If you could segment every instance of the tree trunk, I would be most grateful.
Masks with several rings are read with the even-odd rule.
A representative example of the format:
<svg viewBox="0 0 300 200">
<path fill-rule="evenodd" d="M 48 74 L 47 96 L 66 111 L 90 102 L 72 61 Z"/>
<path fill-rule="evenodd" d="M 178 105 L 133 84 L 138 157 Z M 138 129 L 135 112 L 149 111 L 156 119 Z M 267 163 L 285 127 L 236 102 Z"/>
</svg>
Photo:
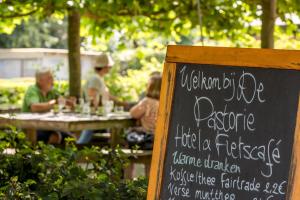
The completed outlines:
<svg viewBox="0 0 300 200">
<path fill-rule="evenodd" d="M 262 0 L 262 12 L 263 10 L 261 21 L 262 19 L 261 36 L 261 48 L 274 48 L 274 29 L 276 17 L 276 0 Z"/>
<path fill-rule="evenodd" d="M 68 52 L 69 68 L 69 92 L 70 96 L 79 97 L 80 97 L 81 93 L 81 71 L 80 50 L 80 15 L 78 11 L 73 9 L 72 9 L 68 11 L 68 46 L 69 54 Z"/>
</svg>

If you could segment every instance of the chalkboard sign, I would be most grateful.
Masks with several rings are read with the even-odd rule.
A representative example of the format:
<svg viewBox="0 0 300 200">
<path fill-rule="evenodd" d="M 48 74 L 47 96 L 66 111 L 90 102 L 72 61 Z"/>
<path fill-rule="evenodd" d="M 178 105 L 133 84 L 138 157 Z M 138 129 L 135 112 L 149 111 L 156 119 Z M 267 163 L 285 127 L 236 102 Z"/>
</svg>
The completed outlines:
<svg viewBox="0 0 300 200">
<path fill-rule="evenodd" d="M 222 48 L 175 46 L 169 46 L 164 71 L 158 123 L 155 135 L 155 140 L 148 193 L 148 199 L 174 200 L 189 199 L 226 200 L 269 200 L 300 199 L 299 168 L 298 160 L 300 155 L 299 140 L 300 111 L 298 111 L 300 86 L 300 52 L 296 51 Z"/>
</svg>

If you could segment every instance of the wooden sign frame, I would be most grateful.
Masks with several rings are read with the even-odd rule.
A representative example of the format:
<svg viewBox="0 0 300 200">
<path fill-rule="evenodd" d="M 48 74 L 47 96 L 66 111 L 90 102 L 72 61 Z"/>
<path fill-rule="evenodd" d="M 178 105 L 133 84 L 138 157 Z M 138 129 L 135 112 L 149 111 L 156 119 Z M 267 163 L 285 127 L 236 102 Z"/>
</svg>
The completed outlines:
<svg viewBox="0 0 300 200">
<path fill-rule="evenodd" d="M 292 50 L 277 50 L 263 49 L 235 48 L 213 47 L 179 46 L 172 45 L 167 47 L 167 53 L 164 66 L 158 121 L 155 134 L 155 137 L 148 190 L 147 200 L 158 200 L 160 196 L 166 148 L 171 113 L 175 82 L 176 67 L 176 63 L 212 64 L 222 66 L 222 65 L 243 67 L 255 67 L 281 69 L 287 69 L 300 70 L 300 51 Z M 289 175 L 289 184 L 287 194 L 287 199 L 296 200 L 300 200 L 300 98 L 299 101 L 297 115 L 293 149 L 291 165 Z"/>
</svg>

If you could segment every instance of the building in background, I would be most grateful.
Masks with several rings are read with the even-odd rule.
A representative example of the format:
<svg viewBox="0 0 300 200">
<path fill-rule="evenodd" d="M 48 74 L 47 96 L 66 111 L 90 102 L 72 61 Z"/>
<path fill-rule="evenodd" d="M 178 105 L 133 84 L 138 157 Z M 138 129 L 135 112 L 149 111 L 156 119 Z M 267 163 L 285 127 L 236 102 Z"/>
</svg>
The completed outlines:
<svg viewBox="0 0 300 200">
<path fill-rule="evenodd" d="M 55 78 L 62 80 L 67 80 L 69 75 L 68 70 L 68 51 L 63 49 L 56 49 L 34 48 L 13 48 L 11 49 L 0 49 L 0 79 L 9 78 L 34 77 L 35 72 L 38 67 L 48 67 L 52 68 L 55 73 Z M 101 54 L 100 52 L 88 52 L 82 51 L 81 56 L 82 78 L 84 79 L 92 68 L 94 63 L 97 56 Z"/>
</svg>

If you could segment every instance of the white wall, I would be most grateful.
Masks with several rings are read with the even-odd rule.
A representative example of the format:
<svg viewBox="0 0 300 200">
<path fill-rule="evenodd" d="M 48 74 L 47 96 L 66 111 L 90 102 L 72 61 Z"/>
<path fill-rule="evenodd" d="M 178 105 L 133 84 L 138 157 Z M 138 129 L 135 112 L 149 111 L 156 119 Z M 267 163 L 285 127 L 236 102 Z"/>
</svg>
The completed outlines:
<svg viewBox="0 0 300 200">
<path fill-rule="evenodd" d="M 14 60 L 8 59 L 6 60 L 0 60 L 0 78 L 10 78 L 19 77 L 21 74 L 21 61 L 19 60 Z"/>
<path fill-rule="evenodd" d="M 69 76 L 68 69 L 68 61 L 67 54 L 48 54 L 50 53 L 45 54 L 41 53 L 34 56 L 31 54 L 29 58 L 26 58 L 26 55 L 22 55 L 22 57 L 18 58 L 18 55 L 12 56 L 10 52 L 10 58 L 6 58 L 5 56 L 0 56 L 0 78 L 9 78 L 30 77 L 34 77 L 35 71 L 38 67 L 44 66 L 45 67 L 50 67 L 54 70 L 56 78 L 62 80 L 67 80 Z M 82 78 L 85 79 L 88 73 L 93 66 L 92 65 L 97 55 L 81 55 Z M 57 70 L 57 65 L 60 65 L 59 70 Z"/>
<path fill-rule="evenodd" d="M 42 66 L 47 67 L 48 67 L 52 68 L 53 72 L 54 72 L 57 79 L 64 80 L 68 79 L 68 66 L 67 59 L 66 55 L 59 55 L 51 56 L 52 55 L 43 57 Z"/>
</svg>

